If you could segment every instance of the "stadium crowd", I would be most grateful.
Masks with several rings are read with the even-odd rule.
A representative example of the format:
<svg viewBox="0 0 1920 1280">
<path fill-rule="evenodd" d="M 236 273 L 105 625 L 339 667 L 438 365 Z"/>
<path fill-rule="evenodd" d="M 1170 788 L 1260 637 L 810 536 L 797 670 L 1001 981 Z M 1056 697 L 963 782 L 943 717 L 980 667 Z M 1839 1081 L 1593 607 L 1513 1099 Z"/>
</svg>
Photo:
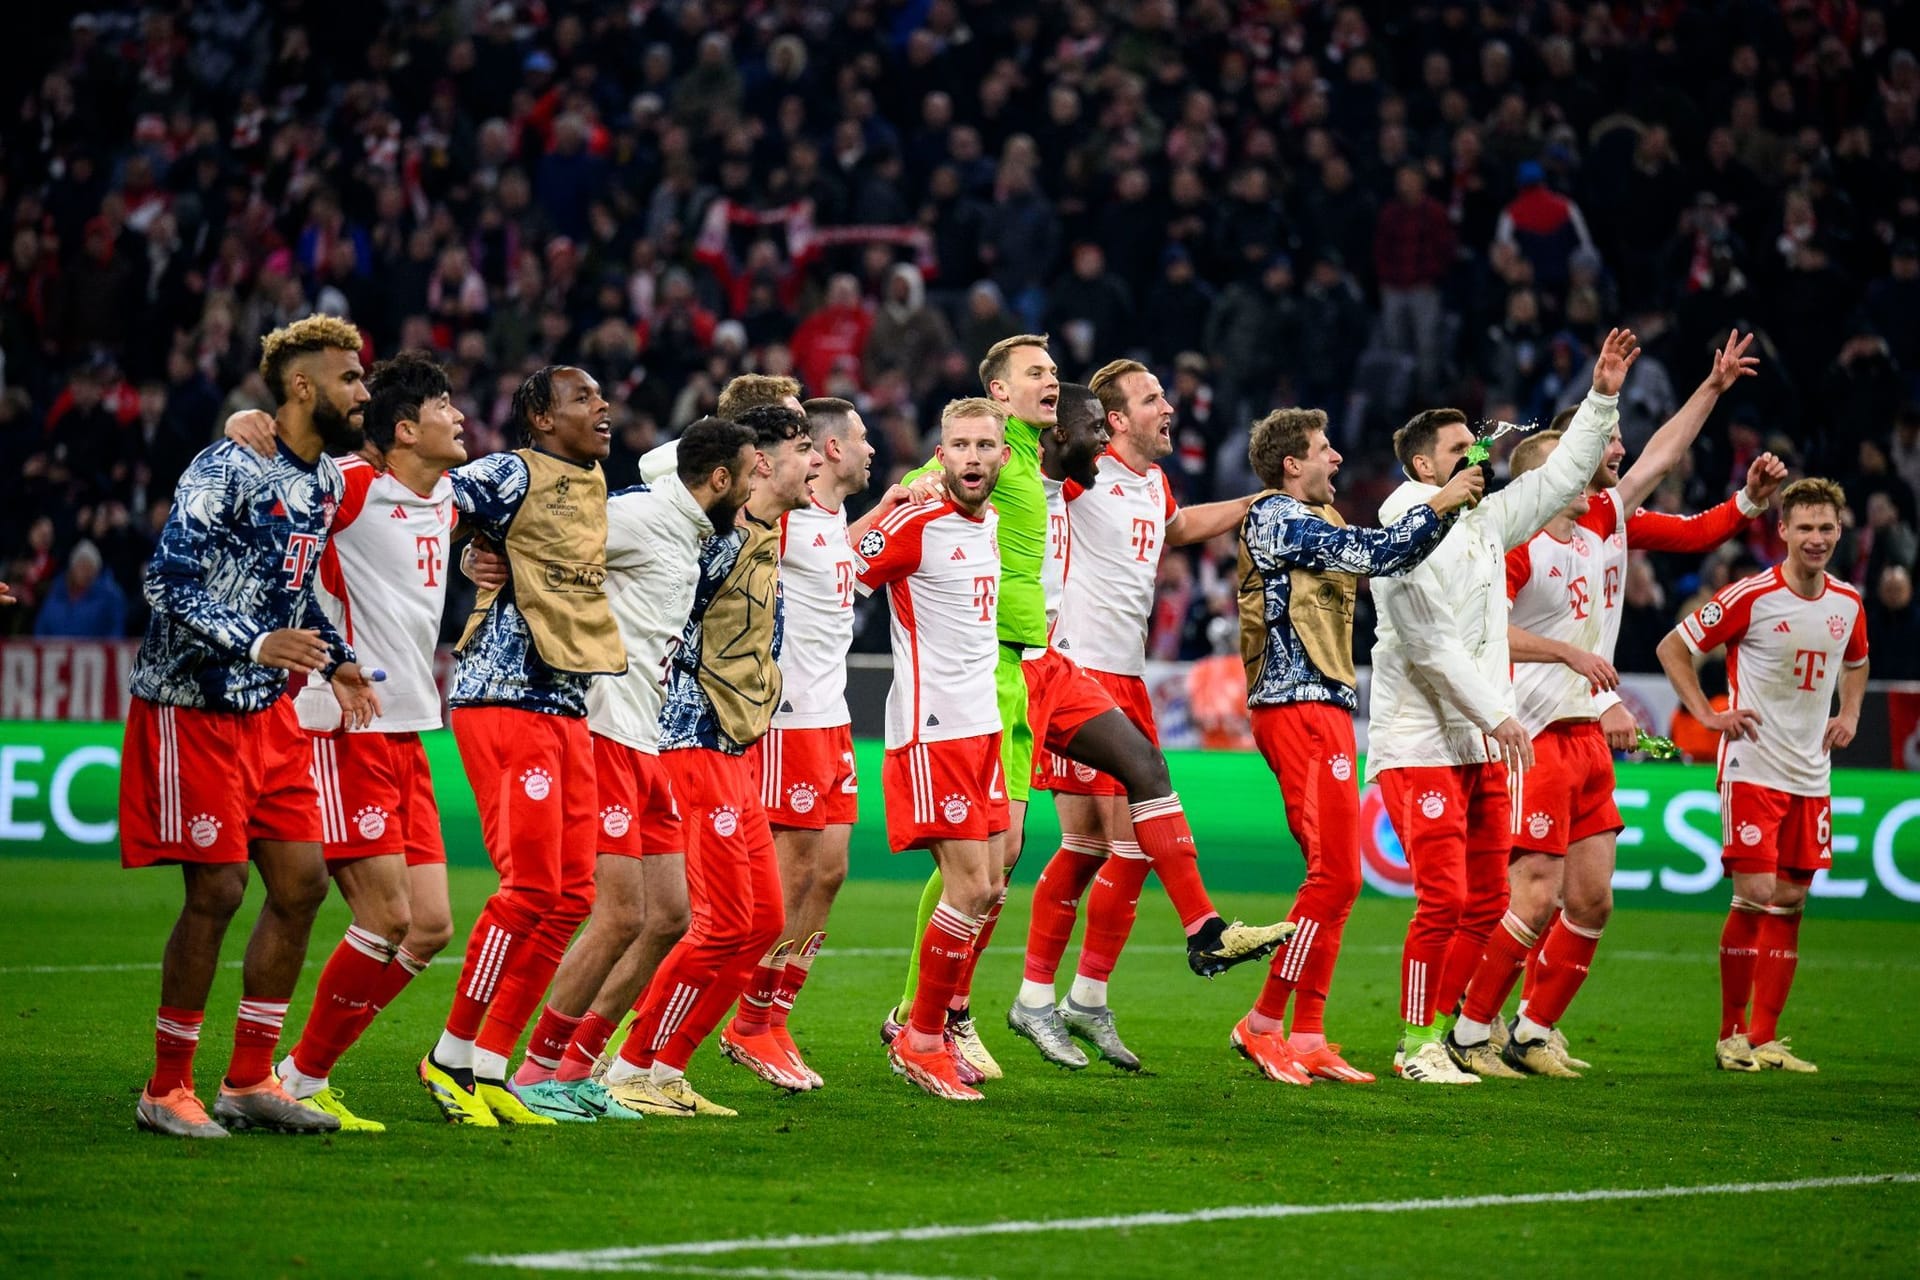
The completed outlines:
<svg viewBox="0 0 1920 1280">
<path fill-rule="evenodd" d="M 376 354 L 429 347 L 445 360 L 474 455 L 506 447 L 510 392 L 535 366 L 564 361 L 592 372 L 614 401 L 613 486 L 635 479 L 640 454 L 712 409 L 721 384 L 743 370 L 799 375 L 809 394 L 851 398 L 874 429 L 878 474 L 896 476 L 922 459 L 941 404 L 976 391 L 974 362 L 1002 336 L 1048 330 L 1064 378 L 1133 353 L 1159 371 L 1178 407 L 1172 475 L 1185 503 L 1250 492 L 1248 424 L 1279 403 L 1326 408 L 1347 461 L 1339 499 L 1365 521 L 1396 481 L 1387 436 L 1413 410 L 1452 403 L 1476 421 L 1543 421 L 1578 398 L 1609 321 L 1629 322 L 1645 344 L 1620 404 L 1630 449 L 1677 407 L 1731 329 L 1758 332 L 1762 371 L 1729 396 L 1683 469 L 1648 506 L 1693 511 L 1726 497 L 1761 450 L 1843 479 L 1852 505 L 1836 569 L 1866 592 L 1877 676 L 1920 676 L 1920 610 L 1913 600 L 1920 446 L 1920 18 L 1901 0 L 1270 4 L 1159 0 L 1001 5 L 980 0 L 388 3 L 158 2 L 81 14 L 11 54 L 32 64 L 0 126 L 0 212 L 10 235 L 0 270 L 0 569 L 25 603 L 4 625 L 45 635 L 137 635 L 146 615 L 139 580 L 180 473 L 233 409 L 273 407 L 255 367 L 259 335 L 315 309 L 352 318 Z M 1622 670 L 1658 670 L 1653 647 L 1685 610 L 1783 550 L 1766 522 L 1702 570 L 1636 554 L 1619 657 Z M 1151 652 L 1192 658 L 1233 643 L 1233 547 L 1217 544 L 1165 559 Z M 1354 647 L 1373 643 L 1364 608 Z M 884 620 L 861 647 L 885 649 Z"/>
</svg>

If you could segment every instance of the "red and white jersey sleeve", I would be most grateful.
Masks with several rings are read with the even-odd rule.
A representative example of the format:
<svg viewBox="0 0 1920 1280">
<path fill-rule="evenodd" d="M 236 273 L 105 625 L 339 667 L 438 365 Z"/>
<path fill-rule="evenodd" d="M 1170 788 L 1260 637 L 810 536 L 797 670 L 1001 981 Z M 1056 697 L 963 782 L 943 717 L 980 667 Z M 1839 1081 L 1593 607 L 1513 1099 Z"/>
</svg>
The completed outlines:
<svg viewBox="0 0 1920 1280">
<path fill-rule="evenodd" d="M 1507 553 L 1507 583 L 1510 624 L 1543 638 L 1565 643 L 1588 652 L 1597 652 L 1602 641 L 1603 615 L 1604 540 L 1576 523 L 1568 540 L 1562 541 L 1543 529 L 1526 543 Z M 1531 735 L 1537 735 L 1556 721 L 1597 719 L 1589 681 L 1561 663 L 1515 663 L 1513 670 L 1516 716 Z"/>
<path fill-rule="evenodd" d="M 784 613 L 784 640 L 779 662 L 784 694 L 772 722 L 776 728 L 831 728 L 851 723 L 846 694 L 846 662 L 853 638 L 855 586 L 854 558 L 844 509 L 830 511 L 814 502 L 788 513 L 783 522 L 780 568 Z"/>
<path fill-rule="evenodd" d="M 1000 564 L 996 533 L 998 516 L 990 506 L 980 518 L 968 517 L 946 500 L 901 506 L 868 529 L 854 548 L 857 580 L 871 591 L 885 588 L 890 606 L 893 678 L 887 701 L 885 743 L 888 748 L 992 734 L 1002 729 L 994 681 L 998 657 L 997 618 Z"/>
<path fill-rule="evenodd" d="M 1720 781 L 1748 783 L 1795 795 L 1824 796 L 1830 791 L 1830 754 L 1821 748 L 1841 670 L 1867 662 L 1868 646 L 1861 599 L 1853 587 L 1827 574 L 1819 596 L 1805 598 L 1790 589 L 1780 566 L 1728 586 L 1680 623 L 1680 633 L 1688 648 L 1700 655 L 1725 645 L 1731 707 L 1753 709 L 1761 718 L 1754 737 L 1737 742 L 1722 740 L 1718 757 Z"/>
<path fill-rule="evenodd" d="M 393 475 L 356 456 L 339 460 L 347 488 L 321 559 L 316 595 L 320 605 L 355 650 L 364 669 L 384 669 L 387 679 L 378 686 L 383 711 L 367 731 L 396 733 L 434 730 L 442 725 L 441 703 L 433 666 L 450 565 L 449 550 L 455 515 L 451 482 L 443 476 L 428 495 L 416 493 Z M 311 683 L 301 702 L 302 723 L 310 728 L 338 728 L 339 713 L 329 689 L 316 698 Z"/>
<path fill-rule="evenodd" d="M 1085 668 L 1129 676 L 1145 676 L 1146 645 L 1166 527 L 1178 508 L 1158 465 L 1138 473 L 1110 451 L 1098 460 L 1095 483 L 1068 504 L 1072 535 L 1072 561 L 1066 573 L 1059 622 L 1054 631 L 1054 646 Z"/>
</svg>

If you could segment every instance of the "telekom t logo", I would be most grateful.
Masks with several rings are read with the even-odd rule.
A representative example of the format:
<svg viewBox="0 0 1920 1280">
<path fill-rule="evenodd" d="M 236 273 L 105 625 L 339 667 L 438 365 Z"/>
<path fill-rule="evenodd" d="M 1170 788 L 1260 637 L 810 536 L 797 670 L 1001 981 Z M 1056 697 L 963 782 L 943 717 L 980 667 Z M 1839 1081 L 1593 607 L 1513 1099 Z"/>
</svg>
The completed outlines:
<svg viewBox="0 0 1920 1280">
<path fill-rule="evenodd" d="M 289 533 L 287 537 L 287 545 L 282 564 L 283 571 L 288 575 L 287 584 L 289 590 L 299 591 L 303 586 L 308 572 L 316 556 L 319 538 L 315 533 Z"/>
<path fill-rule="evenodd" d="M 1148 554 L 1156 549 L 1155 522 L 1148 518 L 1134 517 L 1132 521 L 1132 535 L 1129 543 L 1136 551 L 1137 562 L 1147 562 Z"/>
<path fill-rule="evenodd" d="M 1609 610 L 1615 608 L 1620 596 L 1621 578 L 1619 565 L 1610 565 L 1605 569 L 1604 584 L 1604 596 L 1605 608 Z"/>
<path fill-rule="evenodd" d="M 995 604 L 998 578 L 992 575 L 975 576 L 973 581 L 974 603 L 980 610 L 979 621 L 994 621 L 993 609 Z"/>
<path fill-rule="evenodd" d="M 855 576 L 852 564 L 843 560 L 835 563 L 835 586 L 841 608 L 851 608 L 855 598 Z"/>
<path fill-rule="evenodd" d="M 1065 556 L 1069 530 L 1068 517 L 1064 514 L 1056 513 L 1050 515 L 1049 522 L 1050 533 L 1049 544 L 1049 554 L 1052 559 L 1063 560 Z"/>
<path fill-rule="evenodd" d="M 1584 574 L 1570 579 L 1567 590 L 1573 617 L 1577 620 L 1588 618 L 1591 602 L 1588 580 Z"/>
<path fill-rule="evenodd" d="M 444 550 L 440 537 L 436 535 L 416 536 L 417 567 L 424 573 L 424 586 L 439 586 L 439 576 L 445 565 Z"/>
<path fill-rule="evenodd" d="M 1799 678 L 1799 689 L 1810 692 L 1815 689 L 1817 681 L 1823 678 L 1828 655 L 1825 651 L 1800 649 L 1796 651 L 1792 673 Z"/>
</svg>

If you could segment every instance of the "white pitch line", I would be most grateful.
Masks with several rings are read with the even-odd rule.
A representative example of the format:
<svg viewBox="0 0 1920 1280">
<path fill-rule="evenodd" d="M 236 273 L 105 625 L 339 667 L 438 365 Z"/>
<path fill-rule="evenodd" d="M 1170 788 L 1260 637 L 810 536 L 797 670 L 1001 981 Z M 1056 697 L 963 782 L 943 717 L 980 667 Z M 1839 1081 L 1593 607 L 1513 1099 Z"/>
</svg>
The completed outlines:
<svg viewBox="0 0 1920 1280">
<path fill-rule="evenodd" d="M 1899 1172 L 1770 1182 L 1728 1183 L 1650 1188 L 1620 1188 L 1323 1204 L 1273 1204 L 1228 1206 L 1183 1212 L 1149 1212 L 1129 1215 L 1009 1221 L 845 1232 L 836 1234 L 727 1239 L 577 1251 L 504 1255 L 472 1255 L 473 1264 L 561 1271 L 605 1271 L 622 1269 L 619 1264 L 687 1256 L 709 1257 L 719 1255 L 1045 1233 L 1111 1231 L 1229 1221 L 1275 1219 L 1357 1213 L 1392 1214 L 1535 1205 L 1552 1205 L 1773 1193 L 1920 1182 L 1920 1172 Z"/>
<path fill-rule="evenodd" d="M 158 972 L 161 966 L 155 961 L 97 964 L 0 966 L 0 975 L 48 975 Z M 1638 950 L 1603 951 L 1599 953 L 1602 960 L 1636 963 L 1665 963 L 1710 966 L 1715 962 L 1711 952 L 1681 953 Z M 1847 959 L 1834 956 L 1816 956 L 1810 963 L 1816 968 L 1856 971 L 1920 970 L 1920 961 L 1880 958 Z M 908 948 L 825 948 L 819 953 L 822 959 L 903 959 L 912 954 Z M 1178 945 L 1129 945 L 1128 955 L 1185 955 L 1186 948 Z M 1393 945 L 1343 946 L 1343 954 L 1400 955 L 1403 948 Z M 461 965 L 463 955 L 441 955 L 432 962 L 435 966 Z M 243 966 L 241 960 L 223 962 L 222 968 L 237 969 Z"/>
<path fill-rule="evenodd" d="M 752 1267 L 713 1267 L 671 1262 L 654 1263 L 637 1261 L 623 1261 L 588 1266 L 579 1269 L 591 1272 L 615 1272 L 691 1276 L 722 1277 L 728 1280 L 993 1280 L 993 1277 L 947 1277 L 916 1273 Z"/>
</svg>

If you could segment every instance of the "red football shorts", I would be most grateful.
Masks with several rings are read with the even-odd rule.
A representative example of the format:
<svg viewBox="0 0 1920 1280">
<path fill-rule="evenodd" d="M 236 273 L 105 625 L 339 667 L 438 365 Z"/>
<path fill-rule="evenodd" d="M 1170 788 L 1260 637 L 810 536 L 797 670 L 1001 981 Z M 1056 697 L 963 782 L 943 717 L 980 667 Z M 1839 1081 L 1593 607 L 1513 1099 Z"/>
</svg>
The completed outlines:
<svg viewBox="0 0 1920 1280">
<path fill-rule="evenodd" d="M 441 825 L 424 745 L 418 733 L 337 733 L 308 735 L 312 775 L 318 793 L 324 854 L 329 864 L 380 855 L 403 854 L 408 867 L 446 863 Z"/>
<path fill-rule="evenodd" d="M 752 748 L 761 776 L 761 798 L 772 827 L 819 831 L 830 825 L 852 825 L 858 817 L 858 784 L 850 725 L 818 728 L 772 729 Z"/>
<path fill-rule="evenodd" d="M 776 857 L 764 806 L 760 803 L 757 772 L 747 755 L 736 756 L 704 748 L 682 748 L 662 752 L 657 760 L 668 780 L 685 823 L 683 843 L 690 855 L 698 851 L 702 856 L 688 861 L 689 888 L 698 910 L 706 892 L 729 892 L 728 886 L 695 881 L 708 867 L 745 867 L 752 857 Z"/>
<path fill-rule="evenodd" d="M 1817 872 L 1832 867 L 1830 797 L 1794 795 L 1748 782 L 1723 782 L 1720 789 L 1723 825 L 1723 868 L 1727 873 L 1758 874 L 1773 873 L 1799 884 L 1810 884 Z"/>
<path fill-rule="evenodd" d="M 451 725 L 478 811 L 487 852 L 500 876 L 503 890 L 580 895 L 591 901 L 598 829 L 596 809 L 597 792 L 591 736 L 584 718 L 552 715 L 502 705 L 458 706 L 450 714 Z"/>
<path fill-rule="evenodd" d="M 1031 788 L 1039 790 L 1053 789 L 1057 774 L 1062 776 L 1071 765 L 1060 753 L 1082 726 L 1116 706 L 1115 700 L 1096 676 L 1051 647 L 1040 657 L 1021 662 L 1021 669 L 1029 690 L 1028 721 L 1036 748 L 1031 774 Z"/>
<path fill-rule="evenodd" d="M 169 863 L 230 864 L 247 862 L 251 841 L 321 842 L 322 825 L 305 732 L 300 729 L 291 697 L 282 697 L 266 710 L 248 713 L 165 706 L 133 698 L 125 728 L 118 807 L 122 866 L 130 868 Z"/>
<path fill-rule="evenodd" d="M 1597 721 L 1559 721 L 1550 725 L 1533 739 L 1535 762 L 1531 768 L 1509 770 L 1513 843 L 1515 850 L 1565 856 L 1569 845 L 1599 834 L 1620 831 L 1624 826 L 1614 800 L 1615 775 L 1611 753 Z"/>
<path fill-rule="evenodd" d="M 1151 742 L 1157 745 L 1158 741 L 1150 695 L 1143 679 L 1082 668 L 1083 672 L 1102 688 L 1136 728 Z M 1068 760 L 1055 753 L 1049 761 L 1049 789 L 1057 793 L 1090 796 L 1126 796 L 1126 790 L 1118 780 L 1089 766 Z"/>
<path fill-rule="evenodd" d="M 919 744 L 886 750 L 883 768 L 883 795 L 889 844 L 894 852 L 926 847 L 938 840 L 983 840 L 1010 827 L 1010 810 L 1000 762 L 1000 733 Z"/>
<path fill-rule="evenodd" d="M 596 733 L 592 736 L 599 819 L 598 852 L 635 857 L 659 854 L 679 854 L 685 851 L 684 827 L 672 787 L 657 755 L 638 750 Z"/>
</svg>

